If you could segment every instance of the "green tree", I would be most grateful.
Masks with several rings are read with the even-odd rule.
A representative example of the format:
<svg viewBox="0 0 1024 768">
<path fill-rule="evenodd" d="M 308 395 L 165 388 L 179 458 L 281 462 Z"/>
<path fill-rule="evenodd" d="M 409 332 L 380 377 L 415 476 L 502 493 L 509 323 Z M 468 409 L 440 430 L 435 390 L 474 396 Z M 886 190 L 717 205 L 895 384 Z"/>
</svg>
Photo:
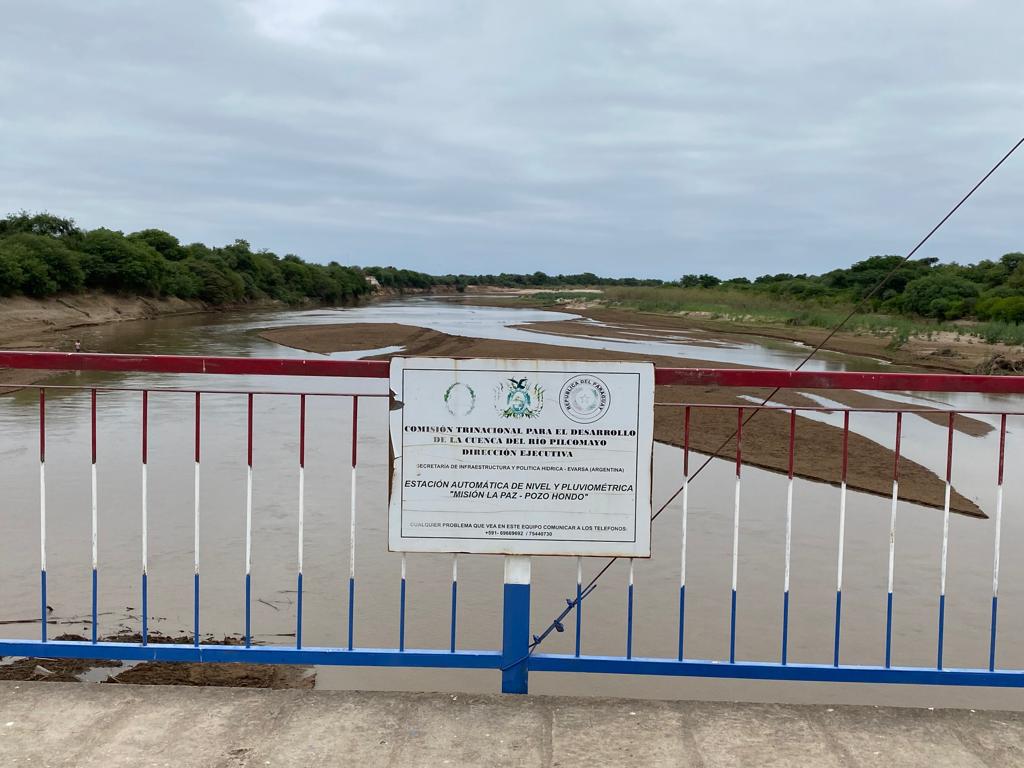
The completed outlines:
<svg viewBox="0 0 1024 768">
<path fill-rule="evenodd" d="M 940 272 L 910 282 L 903 293 L 901 303 L 903 310 L 923 316 L 944 319 L 955 319 L 963 316 L 969 312 L 980 292 L 976 284 L 949 272 Z"/>
<path fill-rule="evenodd" d="M 722 282 L 719 278 L 713 275 L 705 273 L 700 275 L 698 279 L 700 286 L 704 288 L 712 288 L 717 286 Z"/>
<path fill-rule="evenodd" d="M 72 219 L 59 217 L 45 212 L 35 214 L 31 214 L 24 210 L 17 213 L 10 214 L 0 221 L 0 237 L 21 233 L 44 235 L 60 238 L 73 238 L 80 235 L 81 231 Z"/>
<path fill-rule="evenodd" d="M 0 242 L 0 296 L 9 296 L 20 292 L 25 278 L 18 254 L 13 252 L 5 243 Z"/>
<path fill-rule="evenodd" d="M 10 280 L 18 279 L 17 291 L 33 298 L 43 298 L 55 294 L 58 290 L 58 284 L 53 278 L 45 261 L 28 246 L 23 243 L 12 243 L 8 238 L 0 242 L 0 254 L 7 265 L 5 270 Z"/>
<path fill-rule="evenodd" d="M 17 248 L 39 260 L 45 264 L 48 279 L 44 281 L 37 269 L 33 267 L 36 281 L 35 295 L 48 295 L 59 292 L 77 292 L 83 289 L 85 282 L 85 275 L 80 263 L 80 255 L 69 248 L 63 239 L 26 232 L 21 232 L 5 238 L 1 242 L 6 248 Z M 55 288 L 44 294 L 38 294 L 51 280 Z"/>
<path fill-rule="evenodd" d="M 238 273 L 232 271 L 217 256 L 205 259 L 199 258 L 189 258 L 184 263 L 185 267 L 191 272 L 198 288 L 196 297 L 211 304 L 220 305 L 242 301 L 244 294 L 244 281 Z"/>
<path fill-rule="evenodd" d="M 156 229 L 146 229 L 128 235 L 128 240 L 147 245 L 166 259 L 173 261 L 179 261 L 185 258 L 187 253 L 176 237 L 162 230 Z"/>
<path fill-rule="evenodd" d="M 120 232 L 101 228 L 87 232 L 83 237 L 80 248 L 85 255 L 83 259 L 87 285 L 116 293 L 131 293 L 143 295 L 160 295 L 167 262 L 150 246 L 142 242 L 130 240 Z"/>
</svg>

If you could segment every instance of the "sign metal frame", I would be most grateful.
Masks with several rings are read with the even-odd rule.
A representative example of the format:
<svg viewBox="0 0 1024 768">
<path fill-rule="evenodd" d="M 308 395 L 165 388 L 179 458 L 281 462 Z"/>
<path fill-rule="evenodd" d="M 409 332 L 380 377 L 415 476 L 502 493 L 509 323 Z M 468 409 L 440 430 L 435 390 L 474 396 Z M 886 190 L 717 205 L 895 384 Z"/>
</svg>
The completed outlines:
<svg viewBox="0 0 1024 768">
<path fill-rule="evenodd" d="M 390 415 L 391 467 L 388 544 L 390 551 L 523 555 L 651 557 L 654 365 L 645 362 L 393 357 L 390 369 L 390 385 L 395 401 Z"/>
</svg>

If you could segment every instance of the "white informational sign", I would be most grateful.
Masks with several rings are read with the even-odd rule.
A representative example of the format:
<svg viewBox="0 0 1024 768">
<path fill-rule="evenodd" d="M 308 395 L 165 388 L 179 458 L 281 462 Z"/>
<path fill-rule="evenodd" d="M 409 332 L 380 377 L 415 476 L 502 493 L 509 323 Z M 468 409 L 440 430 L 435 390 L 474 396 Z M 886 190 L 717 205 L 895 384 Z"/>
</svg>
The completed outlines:
<svg viewBox="0 0 1024 768">
<path fill-rule="evenodd" d="M 390 425 L 394 461 L 389 514 L 389 549 L 394 551 L 650 557 L 650 538 L 654 371 L 651 363 L 419 358 L 396 357 L 391 361 L 390 384 L 398 402 L 392 406 Z"/>
</svg>

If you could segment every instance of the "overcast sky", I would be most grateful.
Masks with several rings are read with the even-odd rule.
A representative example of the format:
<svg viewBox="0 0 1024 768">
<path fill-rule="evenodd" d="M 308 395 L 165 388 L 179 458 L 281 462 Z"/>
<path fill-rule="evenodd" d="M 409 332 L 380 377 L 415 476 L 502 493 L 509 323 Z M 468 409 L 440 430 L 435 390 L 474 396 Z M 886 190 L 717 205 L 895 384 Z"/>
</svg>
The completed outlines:
<svg viewBox="0 0 1024 768">
<path fill-rule="evenodd" d="M 48 209 L 91 227 L 167 229 L 184 240 L 221 244 L 242 236 L 256 246 L 320 261 L 394 265 L 435 272 L 527 271 L 578 272 L 665 277 L 706 270 L 724 277 L 782 271 L 820 271 L 878 253 L 905 253 L 1024 131 L 1024 4 L 1019 0 L 697 2 L 624 0 L 561 2 L 251 0 L 247 2 L 0 1 L 0 211 Z M 1023 149 L 920 254 L 971 262 L 1024 248 L 1024 153 Z"/>
</svg>

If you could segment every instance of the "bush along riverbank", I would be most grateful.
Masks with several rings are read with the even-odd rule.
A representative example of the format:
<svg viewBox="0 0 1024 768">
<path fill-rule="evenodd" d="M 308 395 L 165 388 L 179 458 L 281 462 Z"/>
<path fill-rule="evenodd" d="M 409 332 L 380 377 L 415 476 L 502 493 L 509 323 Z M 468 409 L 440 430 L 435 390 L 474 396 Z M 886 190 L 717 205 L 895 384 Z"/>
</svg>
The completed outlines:
<svg viewBox="0 0 1024 768">
<path fill-rule="evenodd" d="M 596 300 L 605 306 L 663 313 L 699 313 L 711 319 L 743 320 L 829 328 L 857 307 L 859 312 L 850 320 L 849 328 L 893 336 L 898 341 L 913 335 L 944 332 L 972 335 L 991 343 L 1024 344 L 1024 253 L 1014 252 L 972 264 L 940 263 L 934 257 L 905 261 L 898 255 L 876 256 L 819 275 L 783 273 L 725 279 L 709 274 L 686 274 L 674 281 L 596 278 L 588 286 L 603 289 Z M 546 287 L 550 290 L 543 298 L 552 303 L 577 303 L 595 299 L 580 290 L 580 276 L 534 274 L 522 276 L 502 275 L 497 278 L 523 278 L 510 287 L 527 288 Z M 861 304 L 861 300 L 886 278 L 884 286 Z"/>
<path fill-rule="evenodd" d="M 831 328 L 856 306 L 858 310 L 845 329 L 887 337 L 896 348 L 913 337 L 968 336 L 991 344 L 1024 345 L 1024 253 L 1016 252 L 964 265 L 925 258 L 905 262 L 897 255 L 876 256 L 818 275 L 782 273 L 724 279 L 708 274 L 685 274 L 675 280 L 602 277 L 592 273 L 549 275 L 543 272 L 520 274 L 435 275 L 392 267 L 361 267 L 307 262 L 292 254 L 281 256 L 267 250 L 254 250 L 245 239 L 214 248 L 200 243 L 184 244 L 168 232 L 151 228 L 127 234 L 104 228 L 85 230 L 66 217 L 22 212 L 0 219 L 0 296 L 50 297 L 94 290 L 116 295 L 201 301 L 211 308 L 270 300 L 292 305 L 308 303 L 343 305 L 372 294 L 394 295 L 408 292 L 463 291 L 468 287 L 515 289 L 532 294 L 529 300 L 567 304 L 594 303 L 613 308 L 720 319 L 736 323 Z M 866 302 L 860 301 L 885 277 L 885 285 Z M 583 288 L 601 290 L 597 298 Z"/>
<path fill-rule="evenodd" d="M 211 247 L 201 243 L 183 244 L 174 236 L 161 230 L 148 229 L 128 234 L 103 228 L 83 231 L 73 221 L 48 214 L 9 214 L 0 224 L 0 296 L 21 295 L 36 299 L 91 290 L 120 295 L 200 301 L 212 307 L 269 299 L 291 304 L 313 301 L 342 305 L 374 291 L 361 270 L 333 262 L 326 265 L 309 263 L 292 254 L 281 257 L 267 250 L 254 251 L 244 239 L 222 247 Z"/>
</svg>

